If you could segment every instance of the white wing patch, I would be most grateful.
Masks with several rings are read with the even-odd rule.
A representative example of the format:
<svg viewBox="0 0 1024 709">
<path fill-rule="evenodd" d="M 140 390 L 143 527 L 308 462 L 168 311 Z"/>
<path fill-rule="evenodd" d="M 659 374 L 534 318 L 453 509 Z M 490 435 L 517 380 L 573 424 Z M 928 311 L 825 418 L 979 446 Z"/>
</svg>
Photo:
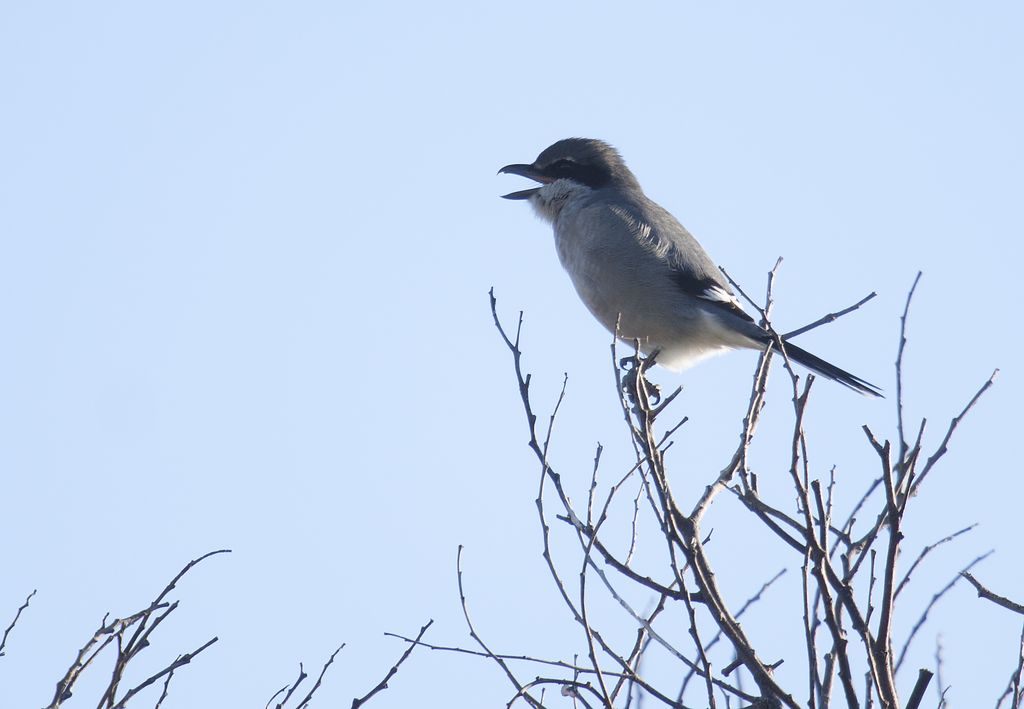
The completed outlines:
<svg viewBox="0 0 1024 709">
<path fill-rule="evenodd" d="M 742 310 L 742 306 L 737 298 L 734 294 L 730 293 L 720 286 L 714 285 L 704 290 L 700 295 L 704 299 L 715 302 L 719 302 L 728 304 L 737 309 Z"/>
<path fill-rule="evenodd" d="M 652 230 L 650 225 L 637 219 L 628 211 L 617 205 L 612 205 L 610 208 L 613 213 L 625 222 L 640 244 L 652 250 L 660 256 L 664 255 L 665 248 L 655 243 L 652 237 Z"/>
</svg>

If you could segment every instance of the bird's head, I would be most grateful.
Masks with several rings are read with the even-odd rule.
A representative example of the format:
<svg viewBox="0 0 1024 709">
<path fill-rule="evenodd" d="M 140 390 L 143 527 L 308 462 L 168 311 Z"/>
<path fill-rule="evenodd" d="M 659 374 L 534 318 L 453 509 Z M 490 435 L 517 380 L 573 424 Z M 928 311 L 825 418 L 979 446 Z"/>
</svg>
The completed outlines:
<svg viewBox="0 0 1024 709">
<path fill-rule="evenodd" d="M 553 220 L 567 201 L 595 190 L 610 188 L 640 191 L 639 185 L 620 155 L 611 145 L 597 139 L 569 138 L 558 141 L 541 152 L 532 164 L 511 164 L 500 169 L 499 173 L 520 175 L 541 183 L 541 187 L 535 187 L 503 195 L 505 199 L 529 200 L 542 217 Z"/>
</svg>

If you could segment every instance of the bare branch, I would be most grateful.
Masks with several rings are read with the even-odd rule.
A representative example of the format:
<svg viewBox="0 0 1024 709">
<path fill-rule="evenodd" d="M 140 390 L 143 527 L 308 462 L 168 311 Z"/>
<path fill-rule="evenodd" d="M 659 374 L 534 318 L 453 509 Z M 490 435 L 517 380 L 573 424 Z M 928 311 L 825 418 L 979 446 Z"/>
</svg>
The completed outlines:
<svg viewBox="0 0 1024 709">
<path fill-rule="evenodd" d="M 16 625 L 23 611 L 27 609 L 33 596 L 38 592 L 34 589 L 26 598 L 22 605 L 17 610 L 15 616 L 11 622 L 6 628 L 0 641 L 0 657 L 4 657 L 4 649 L 9 635 Z"/>
<path fill-rule="evenodd" d="M 943 669 L 944 661 L 942 651 L 941 635 L 936 637 L 935 661 L 936 693 L 938 697 L 938 705 L 937 709 L 941 709 L 946 705 L 945 694 L 948 689 L 943 680 Z"/>
<path fill-rule="evenodd" d="M 723 490 L 738 471 L 745 480 L 748 469 L 747 461 L 750 447 L 764 403 L 772 346 L 770 344 L 759 356 L 751 390 L 747 411 L 743 421 L 740 436 L 740 442 L 729 463 L 723 468 L 715 482 L 708 486 L 689 516 L 698 524 L 718 493 Z"/>
<path fill-rule="evenodd" d="M 353 699 L 350 709 L 357 709 L 368 701 L 376 694 L 388 688 L 388 683 L 415 648 L 424 634 L 434 622 L 432 618 L 421 628 L 414 642 L 409 645 L 398 660 L 390 669 L 383 679 L 366 694 L 359 698 Z M 331 657 L 320 676 L 322 678 L 324 673 L 333 660 L 340 648 Z M 306 706 L 312 691 L 298 708 Z M 459 571 L 460 595 L 465 600 L 462 595 L 461 580 L 461 567 Z M 319 677 L 314 690 L 321 683 Z M 471 634 L 475 632 L 470 624 Z M 467 614 L 467 623 L 470 621 Z"/>
<path fill-rule="evenodd" d="M 910 496 L 914 495 L 936 463 L 948 452 L 948 446 L 953 434 L 961 422 L 971 410 L 986 391 L 992 387 L 1000 369 L 995 369 L 985 383 L 980 387 L 960 413 L 952 419 L 945 435 L 939 446 L 926 462 L 920 474 L 910 487 Z"/>
<path fill-rule="evenodd" d="M 761 600 L 764 593 L 780 578 L 786 573 L 786 569 L 783 568 L 761 586 L 759 590 L 752 596 L 745 601 L 736 614 L 736 619 L 739 620 L 750 607 Z M 681 697 L 692 678 L 696 673 L 696 669 L 690 668 L 684 678 L 679 695 Z M 720 629 L 705 646 L 705 650 L 709 651 L 720 641 L 723 635 Z"/>
<path fill-rule="evenodd" d="M 841 317 L 856 310 L 877 296 L 876 292 L 872 292 L 854 304 L 837 312 L 830 313 L 809 324 L 795 330 L 786 333 L 782 335 L 782 339 L 789 340 L 816 328 L 822 325 L 834 322 Z"/>
<path fill-rule="evenodd" d="M 189 562 L 164 588 L 153 602 L 146 608 L 129 616 L 108 622 L 106 615 L 100 626 L 77 654 L 75 659 L 57 685 L 53 699 L 46 709 L 56 709 L 71 696 L 73 687 L 81 675 L 99 654 L 115 642 L 117 649 L 112 676 L 99 704 L 113 709 L 121 706 L 142 689 L 184 665 L 215 642 L 217 638 L 212 639 L 190 653 L 186 653 L 130 691 L 119 702 L 115 698 L 117 689 L 127 664 L 149 645 L 149 636 L 177 606 L 177 602 L 168 603 L 164 600 L 176 586 L 183 576 L 199 563 L 214 555 L 231 552 L 225 548 L 207 553 Z M 125 635 L 134 626 L 135 630 L 129 639 L 125 640 Z"/>
<path fill-rule="evenodd" d="M 517 690 L 517 696 L 523 696 L 533 706 L 540 707 L 540 703 L 524 692 L 524 685 L 520 683 L 503 659 L 494 653 L 490 649 L 477 633 L 469 615 L 466 598 L 463 587 L 461 562 L 463 546 L 459 544 L 457 556 L 457 577 L 460 602 L 463 612 L 471 637 L 503 671 Z"/>
<path fill-rule="evenodd" d="M 323 679 L 330 666 L 332 665 L 336 657 L 345 646 L 343 642 L 330 656 L 322 668 L 313 686 L 297 706 L 296 709 L 301 709 L 307 707 L 313 696 L 320 687 Z"/>
<path fill-rule="evenodd" d="M 308 676 L 304 669 L 303 663 L 299 662 L 299 672 L 297 677 L 292 684 L 285 687 L 280 690 L 272 697 L 270 701 L 277 697 L 280 693 L 285 693 L 284 697 L 279 703 L 275 705 L 275 709 L 283 709 L 293 695 Z"/>
<path fill-rule="evenodd" d="M 686 516 L 670 484 L 665 458 L 675 426 L 666 433 L 655 432 L 655 422 L 680 391 L 664 399 L 645 374 L 656 363 L 658 351 L 641 358 L 639 341 L 634 343 L 635 355 L 617 361 L 615 373 L 621 407 L 637 462 L 602 493 L 597 475 L 602 446 L 594 457 L 585 504 L 575 509 L 549 459 L 554 423 L 565 394 L 565 382 L 542 435 L 530 402 L 530 376 L 523 374 L 519 347 L 522 313 L 513 339 L 501 327 L 492 290 L 491 305 L 494 321 L 511 354 L 530 435 L 529 444 L 542 468 L 536 502 L 547 567 L 565 604 L 582 629 L 589 661 L 568 663 L 521 656 L 498 656 L 476 639 L 484 650 L 468 652 L 497 661 L 511 678 L 511 660 L 546 663 L 566 671 L 566 679 L 542 678 L 519 685 L 510 705 L 521 698 L 536 702 L 529 692 L 554 684 L 577 706 L 617 706 L 623 688 L 627 708 L 649 696 L 674 707 L 680 706 L 692 677 L 703 677 L 707 706 L 714 707 L 721 689 L 730 707 L 737 696 L 751 705 L 803 706 L 778 683 L 772 671 L 781 663 L 765 663 L 739 624 L 740 615 L 728 606 L 705 547 L 712 536 L 701 530 L 701 522 L 721 491 L 727 490 L 802 558 L 803 631 L 807 652 L 807 708 L 829 707 L 837 677 L 848 707 L 899 708 L 895 675 L 930 610 L 957 580 L 935 594 L 895 660 L 892 639 L 897 600 L 921 564 L 935 550 L 971 530 L 970 526 L 924 547 L 901 577 L 896 574 L 904 533 L 902 526 L 908 502 L 945 451 L 958 425 L 992 383 L 991 377 L 952 421 L 938 448 L 927 461 L 922 454 L 923 419 L 915 437 L 907 441 L 903 418 L 903 368 L 910 305 L 921 275 L 915 278 L 903 310 L 897 359 L 897 420 L 895 440 L 876 437 L 866 426 L 864 431 L 880 462 L 881 473 L 842 524 L 833 518 L 833 501 L 838 499 L 835 464 L 828 468 L 827 495 L 822 477 L 812 470 L 804 424 L 814 376 L 797 376 L 786 354 L 785 340 L 853 312 L 874 297 L 873 293 L 853 305 L 782 336 L 771 327 L 772 289 L 781 260 L 769 274 L 763 308 L 726 274 L 736 291 L 755 308 L 772 340 L 759 359 L 738 444 L 728 463 L 687 504 Z M 795 510 L 760 496 L 757 474 L 748 461 L 751 439 L 764 406 L 770 357 L 780 351 L 792 386 L 793 426 L 789 446 L 788 475 L 795 498 Z M 632 649 L 620 653 L 597 631 L 591 612 L 594 573 L 607 591 L 639 625 Z M 574 529 L 583 557 L 574 583 L 556 567 L 551 551 L 552 539 L 545 504 L 545 485 L 562 506 L 553 516 Z M 688 668 L 676 700 L 670 700 L 639 675 L 640 659 L 654 642 Z M 645 567 L 651 554 L 636 553 L 641 503 L 644 499 L 661 535 L 662 554 L 671 578 Z M 715 673 L 721 678 L 742 665 L 757 684 L 757 696 L 744 696 L 741 672 L 734 688 L 713 677 L 717 656 L 710 651 L 724 636 L 735 661 Z M 611 552 L 601 531 L 624 512 L 619 502 L 627 493 L 633 500 L 630 508 L 628 549 L 624 560 Z M 634 610 L 618 580 L 632 582 L 629 589 L 657 593 L 657 606 L 650 616 Z M 908 706 L 918 709 L 933 673 L 922 669 Z M 676 634 L 664 635 L 670 614 L 654 620 L 665 608 L 686 611 Z M 685 628 L 695 647 L 686 657 L 673 645 Z M 819 656 L 817 631 L 827 629 L 833 643 L 824 656 Z M 858 516 L 869 509 L 871 518 L 866 530 L 853 537 Z M 620 492 L 630 478 L 639 482 L 635 494 Z M 609 657 L 619 665 L 614 672 L 601 669 Z M 865 559 L 871 560 L 869 581 L 862 573 Z M 714 636 L 706 632 L 708 619 L 716 626 Z M 851 630 L 859 640 L 853 644 L 846 637 Z M 678 490 L 693 490 L 692 480 Z"/>
<path fill-rule="evenodd" d="M 168 695 L 169 689 L 169 685 L 174 674 L 173 670 L 167 674 L 165 679 L 160 697 L 154 707 L 154 709 L 160 709 Z"/>
<path fill-rule="evenodd" d="M 525 655 L 519 655 L 496 653 L 497 657 L 505 660 L 516 661 L 566 669 L 578 674 L 594 674 L 593 668 L 575 663 L 561 660 L 551 660 Z M 491 659 L 491 655 L 485 652 L 456 646 L 450 646 L 433 644 L 407 637 L 400 634 L 385 632 L 385 636 L 391 637 L 432 650 L 468 655 L 483 658 Z M 630 673 L 619 673 L 612 671 L 606 671 L 606 674 L 617 677 L 628 678 Z"/>
<path fill-rule="evenodd" d="M 1016 666 L 1010 678 L 1006 689 L 997 702 L 996 709 L 1002 706 L 1005 699 L 1010 698 L 1010 709 L 1018 709 L 1024 702 L 1024 626 L 1022 628 L 1017 655 Z"/>
<path fill-rule="evenodd" d="M 928 685 L 933 677 L 933 672 L 923 668 L 919 670 L 919 675 L 907 704 L 906 709 L 919 709 Z"/>
<path fill-rule="evenodd" d="M 981 584 L 974 576 L 966 571 L 962 571 L 960 575 L 971 583 L 977 591 L 979 597 L 984 598 L 1002 607 L 1019 614 L 1024 614 L 1024 605 L 994 593 Z"/>
<path fill-rule="evenodd" d="M 123 709 L 131 698 L 150 685 L 162 677 L 166 676 L 169 678 L 170 674 L 180 667 L 190 663 L 193 658 L 197 656 L 213 644 L 218 641 L 218 637 L 214 637 L 193 651 L 180 656 L 173 662 L 162 670 L 154 674 L 135 687 L 129 690 L 120 701 L 113 705 L 113 709 Z"/>
<path fill-rule="evenodd" d="M 902 665 L 907 653 L 910 645 L 917 634 L 927 619 L 930 611 L 959 581 L 962 575 L 992 554 L 991 550 L 977 557 L 973 560 L 941 589 L 935 593 L 908 635 L 895 666 L 897 672 Z"/>
<path fill-rule="evenodd" d="M 969 532 L 978 526 L 976 522 L 951 534 L 940 540 L 925 546 L 914 561 L 897 587 L 894 595 L 898 597 L 900 593 L 908 583 L 912 574 L 924 559 L 927 556 L 935 549 L 944 544 L 952 541 L 958 537 Z"/>
<path fill-rule="evenodd" d="M 906 332 L 909 311 L 913 296 L 917 286 L 922 276 L 922 272 L 918 271 L 907 296 L 903 312 L 900 321 L 900 336 L 895 366 L 896 372 L 897 431 L 899 444 L 899 455 L 901 461 L 905 460 L 907 450 L 904 432 L 903 399 L 903 356 L 907 341 Z"/>
</svg>

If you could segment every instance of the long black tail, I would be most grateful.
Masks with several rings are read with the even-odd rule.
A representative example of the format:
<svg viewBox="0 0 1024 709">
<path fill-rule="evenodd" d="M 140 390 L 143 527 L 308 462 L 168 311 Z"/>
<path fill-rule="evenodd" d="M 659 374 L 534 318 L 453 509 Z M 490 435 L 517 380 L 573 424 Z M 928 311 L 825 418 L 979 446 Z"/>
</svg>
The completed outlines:
<svg viewBox="0 0 1024 709">
<path fill-rule="evenodd" d="M 816 373 L 846 386 L 864 395 L 879 397 L 883 396 L 880 389 L 874 385 L 846 371 L 787 341 L 785 345 L 786 353 L 790 359 L 799 363 Z"/>
</svg>

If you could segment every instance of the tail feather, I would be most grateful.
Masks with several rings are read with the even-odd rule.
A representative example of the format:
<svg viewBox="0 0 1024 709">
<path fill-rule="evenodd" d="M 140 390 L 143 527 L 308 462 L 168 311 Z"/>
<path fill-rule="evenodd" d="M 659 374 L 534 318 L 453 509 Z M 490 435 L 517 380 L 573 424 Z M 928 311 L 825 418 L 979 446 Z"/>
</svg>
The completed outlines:
<svg viewBox="0 0 1024 709">
<path fill-rule="evenodd" d="M 864 395 L 879 397 L 883 396 L 880 389 L 874 385 L 828 362 L 805 350 L 787 341 L 785 345 L 785 351 L 790 359 L 801 364 L 819 375 L 837 382 Z"/>
</svg>

